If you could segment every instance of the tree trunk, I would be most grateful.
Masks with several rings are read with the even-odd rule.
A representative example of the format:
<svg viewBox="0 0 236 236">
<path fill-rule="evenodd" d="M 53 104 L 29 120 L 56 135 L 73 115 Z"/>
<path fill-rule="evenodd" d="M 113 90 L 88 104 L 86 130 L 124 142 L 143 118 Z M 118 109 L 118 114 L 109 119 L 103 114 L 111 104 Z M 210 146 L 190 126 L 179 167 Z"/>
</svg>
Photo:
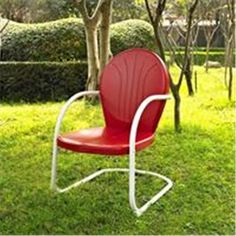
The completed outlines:
<svg viewBox="0 0 236 236">
<path fill-rule="evenodd" d="M 163 10 L 164 12 L 166 0 L 160 1 L 159 0 L 156 9 L 156 14 L 154 18 L 152 15 L 148 0 L 145 0 L 145 4 L 148 12 L 149 17 L 153 27 L 155 37 L 155 41 L 160 54 L 160 56 L 166 64 L 165 53 L 162 42 L 160 39 L 159 29 L 159 25 L 161 18 L 161 17 Z M 181 102 L 179 91 L 179 86 L 174 84 L 174 82 L 169 72 L 168 70 L 169 75 L 170 87 L 174 97 L 174 124 L 176 133 L 181 131 L 180 120 L 180 100 Z"/>
<path fill-rule="evenodd" d="M 174 125 L 176 133 L 181 131 L 180 121 L 181 123 L 180 116 L 180 101 L 181 101 L 178 87 L 179 86 L 175 85 L 169 72 L 170 85 L 171 91 L 173 95 L 174 99 Z M 153 26 L 155 36 L 156 44 L 159 50 L 160 56 L 165 63 L 166 63 L 165 53 L 164 50 L 162 42 L 160 39 L 158 28 L 158 27 Z"/>
<path fill-rule="evenodd" d="M 100 65 L 99 60 L 98 39 L 97 30 L 98 32 L 98 25 L 101 18 L 101 7 L 104 2 L 103 0 L 99 0 L 95 9 L 91 15 L 88 14 L 88 9 L 86 4 L 86 0 L 75 0 L 84 23 L 85 27 L 86 39 L 87 51 L 88 71 L 88 75 L 86 87 L 87 90 L 97 90 L 98 88 L 99 80 L 98 82 L 99 75 L 99 71 Z"/>
<path fill-rule="evenodd" d="M 172 87 L 171 85 L 173 95 L 174 97 L 174 122 L 175 130 L 176 132 L 180 132 L 181 130 L 181 126 L 180 109 L 181 98 L 177 86 Z"/>
<path fill-rule="evenodd" d="M 231 100 L 232 96 L 232 89 L 233 73 L 233 62 L 234 46 L 234 42 L 235 38 L 234 36 L 235 32 L 234 27 L 234 22 L 232 25 L 231 31 L 231 35 L 232 35 L 231 39 L 229 43 L 229 49 L 228 60 L 229 70 L 229 74 L 228 91 L 228 99 Z"/>
<path fill-rule="evenodd" d="M 97 31 L 96 27 L 90 27 L 86 28 L 87 47 L 88 65 L 88 74 L 87 85 L 86 83 L 87 90 L 97 90 L 98 86 L 98 81 L 99 65 L 98 48 L 97 35 Z"/>
<path fill-rule="evenodd" d="M 165 53 L 164 50 L 163 45 L 160 39 L 160 35 L 158 29 L 159 26 L 153 26 L 155 38 L 156 44 L 160 54 L 160 56 L 165 63 L 166 63 Z"/>
<path fill-rule="evenodd" d="M 112 0 L 106 0 L 101 7 L 101 14 L 100 33 L 100 63 L 99 74 L 100 74 L 107 63 L 111 52 L 110 49 L 110 40 L 109 27 L 111 20 L 112 4 Z"/>
<path fill-rule="evenodd" d="M 180 110 L 180 106 L 181 98 L 180 96 L 179 89 L 178 85 L 176 85 L 174 84 L 170 74 L 169 72 L 170 83 L 170 87 L 174 98 L 174 122 L 175 130 L 176 132 L 180 132 L 181 131 L 181 127 Z"/>
<path fill-rule="evenodd" d="M 232 96 L 232 87 L 233 73 L 233 69 L 231 65 L 229 68 L 229 79 L 228 94 L 228 98 L 231 102 Z"/>
<path fill-rule="evenodd" d="M 189 96 L 193 96 L 194 94 L 194 92 L 192 82 L 192 75 L 191 64 L 191 60 L 192 59 L 188 58 L 186 63 L 186 67 L 184 73 L 185 77 L 188 90 L 188 94 Z"/>
<path fill-rule="evenodd" d="M 228 47 L 229 53 L 229 59 L 228 57 L 229 63 L 229 78 L 228 95 L 228 99 L 231 100 L 232 96 L 232 89 L 233 71 L 233 58 L 234 52 L 235 34 L 235 4 L 234 0 L 227 2 L 228 6 L 228 7 L 230 10 L 230 24 L 231 22 L 229 33 L 229 49 Z"/>
<path fill-rule="evenodd" d="M 194 82 L 195 86 L 195 93 L 197 93 L 198 89 L 198 81 L 197 72 L 196 70 L 194 74 L 194 78 L 195 84 Z"/>
<path fill-rule="evenodd" d="M 205 72 L 208 73 L 209 65 L 209 56 L 210 44 L 208 40 L 206 50 L 205 66 Z"/>
<path fill-rule="evenodd" d="M 192 79 L 192 72 L 185 72 L 186 83 L 187 85 L 188 90 L 188 94 L 189 96 L 193 96 L 194 94 L 193 86 L 192 85 L 192 81 L 191 83 Z"/>
<path fill-rule="evenodd" d="M 228 73 L 229 59 L 228 61 L 229 55 L 229 47 L 228 38 L 225 37 L 225 45 L 226 43 L 225 50 L 225 55 L 224 64 L 225 68 L 224 69 L 224 83 L 226 88 L 228 88 L 227 77 Z"/>
<path fill-rule="evenodd" d="M 227 79 L 228 73 L 228 68 L 229 67 L 225 66 L 224 71 L 224 84 L 227 89 L 228 87 Z"/>
<path fill-rule="evenodd" d="M 194 12 L 197 6 L 199 0 L 195 0 L 189 9 L 189 13 L 187 19 L 187 28 L 186 39 L 184 53 L 184 62 L 182 70 L 183 70 L 185 77 L 187 85 L 189 95 L 191 96 L 195 95 L 194 94 L 192 83 L 192 72 L 191 68 L 192 58 L 192 52 L 190 49 L 191 41 L 191 37 L 193 18 Z"/>
</svg>

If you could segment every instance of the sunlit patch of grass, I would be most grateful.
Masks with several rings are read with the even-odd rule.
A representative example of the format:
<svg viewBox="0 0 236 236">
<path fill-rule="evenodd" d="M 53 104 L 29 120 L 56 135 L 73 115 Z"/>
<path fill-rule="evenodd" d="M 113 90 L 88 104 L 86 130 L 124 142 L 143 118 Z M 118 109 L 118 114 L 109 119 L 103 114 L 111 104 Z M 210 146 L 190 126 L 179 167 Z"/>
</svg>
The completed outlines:
<svg viewBox="0 0 236 236">
<path fill-rule="evenodd" d="M 234 132 L 234 104 L 227 100 L 227 92 L 223 84 L 223 69 L 211 69 L 207 75 L 202 67 L 197 67 L 198 75 L 198 93 L 193 97 L 188 97 L 185 82 L 181 90 L 182 98 L 181 109 L 182 133 L 174 133 L 173 128 L 173 99 L 168 102 L 157 131 L 156 142 L 149 148 L 137 154 L 137 168 L 147 169 L 161 173 L 170 177 L 174 182 L 173 189 L 139 218 L 134 215 L 129 206 L 128 199 L 128 178 L 126 174 L 106 174 L 89 183 L 64 194 L 54 194 L 49 189 L 52 139 L 55 122 L 60 109 L 63 103 L 30 104 L 2 104 L 0 108 L 0 234 L 7 234 L 228 234 L 234 234 L 234 199 L 235 195 L 234 180 L 234 154 L 233 150 Z M 100 168 L 116 166 L 120 167 L 128 165 L 128 157 L 107 157 L 95 155 L 75 154 L 68 152 L 61 152 L 59 160 L 59 183 L 64 186 Z M 71 130 L 104 124 L 99 105 L 92 106 L 82 100 L 73 104 L 64 121 L 63 131 Z M 139 177 L 137 183 L 138 204 L 143 203 L 162 186 L 163 182 L 151 177 Z M 174 76 L 179 72 L 174 67 Z"/>
</svg>

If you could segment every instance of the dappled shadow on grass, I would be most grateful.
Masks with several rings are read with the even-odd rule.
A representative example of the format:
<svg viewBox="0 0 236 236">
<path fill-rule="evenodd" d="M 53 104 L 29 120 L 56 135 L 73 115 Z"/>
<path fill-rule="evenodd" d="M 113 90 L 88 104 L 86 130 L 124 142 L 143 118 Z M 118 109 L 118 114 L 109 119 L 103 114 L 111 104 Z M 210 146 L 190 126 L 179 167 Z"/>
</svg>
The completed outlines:
<svg viewBox="0 0 236 236">
<path fill-rule="evenodd" d="M 29 133 L 33 138 L 26 137 L 22 139 L 15 138 L 14 143 L 18 148 L 13 152 L 6 147 L 1 152 L 1 170 L 0 190 L 1 194 L 0 221 L 0 233 L 5 234 L 152 234 L 232 234 L 234 229 L 234 165 L 232 145 L 234 136 L 227 132 L 223 136 L 215 130 L 209 131 L 196 126 L 184 126 L 181 134 L 175 134 L 169 126 L 159 129 L 154 145 L 150 148 L 138 153 L 137 158 L 137 168 L 155 171 L 170 177 L 174 182 L 173 189 L 168 193 L 157 203 L 152 206 L 140 219 L 135 216 L 129 206 L 128 199 L 128 179 L 127 174 L 118 173 L 104 174 L 93 181 L 63 194 L 53 194 L 49 189 L 51 144 L 49 135 L 41 140 L 41 134 Z M 59 182 L 63 185 L 69 184 L 78 179 L 100 168 L 107 167 L 126 167 L 128 163 L 128 157 L 107 157 L 82 154 L 74 154 L 62 152 L 59 158 Z M 138 204 L 146 202 L 164 184 L 152 177 L 138 177 L 137 189 Z"/>
</svg>

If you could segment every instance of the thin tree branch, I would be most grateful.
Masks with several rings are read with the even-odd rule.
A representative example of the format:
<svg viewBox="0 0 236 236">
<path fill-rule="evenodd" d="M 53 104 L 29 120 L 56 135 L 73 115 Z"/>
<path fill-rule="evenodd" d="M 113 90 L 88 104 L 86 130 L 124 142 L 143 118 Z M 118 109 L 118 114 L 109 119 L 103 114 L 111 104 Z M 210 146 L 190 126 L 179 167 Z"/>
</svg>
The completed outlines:
<svg viewBox="0 0 236 236">
<path fill-rule="evenodd" d="M 154 25 L 154 21 L 151 11 L 150 6 L 148 0 L 145 0 L 145 2 L 146 8 L 149 16 L 150 22 L 151 20 L 152 25 Z"/>
<path fill-rule="evenodd" d="M 8 19 L 3 26 L 0 31 L 1 34 L 4 30 L 5 30 L 8 25 L 10 21 L 9 19 Z"/>
<path fill-rule="evenodd" d="M 99 2 L 98 2 L 96 7 L 91 17 L 89 18 L 96 24 L 97 23 L 100 17 L 100 12 L 101 14 L 100 10 L 102 5 L 106 0 L 99 0 Z"/>
<path fill-rule="evenodd" d="M 78 6 L 78 8 L 81 14 L 84 21 L 85 22 L 89 24 L 90 22 L 92 25 L 96 25 L 98 22 L 99 21 L 101 12 L 100 11 L 102 4 L 107 0 L 99 0 L 95 9 L 92 15 L 93 16 L 89 16 L 86 4 L 86 0 L 75 0 Z"/>
<path fill-rule="evenodd" d="M 177 66 L 182 70 L 183 68 L 179 59 L 180 57 L 182 60 L 183 56 L 183 55 L 180 54 L 176 43 L 172 36 L 168 34 L 167 35 L 161 27 L 161 30 L 162 34 L 166 36 L 165 39 L 166 37 L 166 44 L 168 45 L 166 45 L 171 52 L 174 57 L 174 60 Z M 178 51 L 177 56 L 178 54 L 178 59 L 176 56 L 176 51 Z"/>
<path fill-rule="evenodd" d="M 188 21 L 187 30 L 186 41 L 184 53 L 184 61 L 183 70 L 181 70 L 181 74 L 180 75 L 178 85 L 177 83 L 178 88 L 180 88 L 183 78 L 183 74 L 184 74 L 186 69 L 188 65 L 188 53 L 190 42 L 191 27 L 192 23 L 193 14 L 197 6 L 198 0 L 195 0 L 193 4 L 192 5 L 189 10 Z"/>
<path fill-rule="evenodd" d="M 78 0 L 74 1 L 76 2 L 80 13 L 82 17 L 84 22 L 87 23 L 89 22 L 89 17 L 86 5 L 86 0 Z"/>
<path fill-rule="evenodd" d="M 176 23 L 176 30 L 180 37 L 184 39 L 185 39 L 184 33 L 183 35 L 181 31 L 182 29 L 178 23 L 177 21 Z"/>
<path fill-rule="evenodd" d="M 161 17 L 163 12 L 165 8 L 166 0 L 158 0 L 157 2 L 156 13 L 154 21 L 155 24 L 158 28 L 158 24 L 160 21 L 160 17 Z"/>
<path fill-rule="evenodd" d="M 217 25 L 213 30 L 210 36 L 209 41 L 211 42 L 215 33 L 219 27 L 221 25 Z"/>
<path fill-rule="evenodd" d="M 196 23 L 198 24 L 195 24 L 197 27 L 195 32 L 194 33 L 193 42 L 192 40 L 192 44 L 194 47 L 197 41 L 198 36 L 200 28 L 199 26 L 199 22 L 200 20 Z"/>
<path fill-rule="evenodd" d="M 198 0 L 195 0 L 195 1 L 192 6 L 191 6 L 189 10 L 192 15 L 195 10 L 197 6 L 198 2 Z"/>
</svg>

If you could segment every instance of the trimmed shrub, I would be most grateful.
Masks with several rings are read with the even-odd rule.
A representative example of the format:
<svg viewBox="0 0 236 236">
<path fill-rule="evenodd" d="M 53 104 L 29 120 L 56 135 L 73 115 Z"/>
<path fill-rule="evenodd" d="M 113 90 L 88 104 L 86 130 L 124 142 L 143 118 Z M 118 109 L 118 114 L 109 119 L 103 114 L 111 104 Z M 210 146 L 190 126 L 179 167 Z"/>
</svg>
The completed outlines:
<svg viewBox="0 0 236 236">
<path fill-rule="evenodd" d="M 2 42 L 2 46 L 1 61 L 65 61 L 78 60 L 86 58 L 86 43 L 84 27 L 82 20 L 77 18 L 69 18 L 46 23 L 32 24 L 26 24 L 11 22 L 3 35 Z M 136 47 L 154 49 L 154 39 L 152 26 L 147 22 L 140 20 L 127 20 L 111 25 L 111 49 L 113 54 L 116 54 L 126 49 Z"/>
<path fill-rule="evenodd" d="M 209 61 L 217 61 L 223 66 L 224 66 L 225 58 L 225 52 L 223 51 L 218 50 L 214 51 L 210 51 L 209 56 Z M 198 52 L 194 53 L 194 61 L 196 65 L 203 65 L 205 63 L 206 53 L 207 52 L 196 51 Z M 232 61 L 233 59 L 233 63 L 235 66 L 235 61 L 233 56 Z"/>
<path fill-rule="evenodd" d="M 224 65 L 225 56 L 224 52 L 218 51 L 211 51 L 209 54 L 209 61 L 215 61 L 219 62 L 223 67 Z M 206 53 L 203 51 L 196 51 L 198 52 L 194 52 L 194 64 L 196 65 L 200 65 L 200 66 L 204 65 L 206 56 Z M 169 52 L 166 52 L 167 57 L 168 56 L 170 55 Z M 235 61 L 233 57 L 233 65 L 235 65 Z M 181 54 L 185 54 L 184 53 L 183 51 L 179 53 L 181 53 Z M 179 56 L 177 55 L 176 55 L 177 57 Z"/>
<path fill-rule="evenodd" d="M 77 18 L 67 18 L 69 19 L 64 19 L 46 23 L 32 24 L 24 24 L 13 22 L 9 24 L 2 38 L 2 45 L 1 60 L 4 61 L 67 61 L 76 60 L 80 58 L 86 58 L 86 42 L 85 37 L 84 26 L 82 20 Z"/>
<path fill-rule="evenodd" d="M 225 52 L 225 48 L 221 47 L 210 47 L 210 52 L 214 52 L 212 53 L 216 52 L 220 52 L 224 53 Z M 206 52 L 206 47 L 197 47 L 194 49 L 198 52 Z M 184 51 L 184 47 L 178 47 L 178 49 Z"/>
<path fill-rule="evenodd" d="M 212 61 L 218 61 L 223 67 L 224 63 L 224 53 L 220 52 L 210 52 L 209 55 L 209 60 Z M 206 53 L 204 52 L 195 52 L 194 55 L 194 63 L 197 65 L 203 65 L 205 63 Z"/>
<path fill-rule="evenodd" d="M 152 50 L 155 48 L 154 45 L 154 38 L 153 29 L 152 27 L 148 22 L 140 20 L 128 20 L 120 22 L 111 25 L 111 48 L 112 52 L 114 55 L 118 53 L 127 49 L 137 47 L 142 48 L 146 48 Z"/>
<path fill-rule="evenodd" d="M 37 101 L 62 100 L 66 99 L 77 92 L 84 90 L 86 82 L 87 76 L 87 62 L 66 62 L 62 63 L 54 62 L 12 62 L 4 63 L 0 63 L 0 100 L 5 101 L 23 101 L 32 102 Z"/>
</svg>

